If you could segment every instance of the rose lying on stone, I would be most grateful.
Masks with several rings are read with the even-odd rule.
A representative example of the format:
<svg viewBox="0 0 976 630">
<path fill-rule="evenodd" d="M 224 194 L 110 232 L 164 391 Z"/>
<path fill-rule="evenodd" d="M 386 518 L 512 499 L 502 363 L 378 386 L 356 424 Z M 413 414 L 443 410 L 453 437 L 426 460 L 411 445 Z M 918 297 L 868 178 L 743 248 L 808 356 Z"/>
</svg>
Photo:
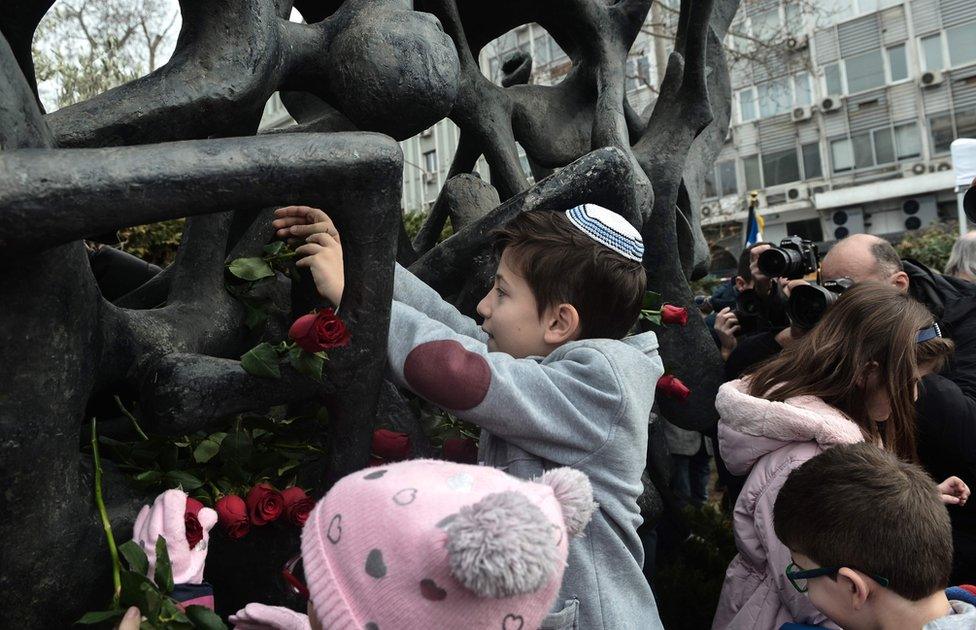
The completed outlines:
<svg viewBox="0 0 976 630">
<path fill-rule="evenodd" d="M 676 324 L 682 326 L 686 326 L 688 319 L 688 314 L 686 309 L 682 307 L 666 304 L 661 308 L 661 321 L 665 324 Z"/>
<path fill-rule="evenodd" d="M 293 486 L 282 491 L 281 494 L 283 500 L 285 517 L 288 522 L 299 527 L 303 527 L 307 520 L 310 512 L 314 505 L 314 501 L 305 490 L 297 486 Z"/>
<path fill-rule="evenodd" d="M 350 338 L 350 333 L 342 320 L 337 316 L 332 308 L 327 308 L 314 313 L 305 315 L 297 319 L 290 328 L 288 335 L 298 346 L 307 352 L 312 353 L 348 345 Z"/>
<path fill-rule="evenodd" d="M 201 502 L 191 497 L 187 497 L 184 517 L 185 523 L 186 538 L 190 549 L 192 549 L 203 539 L 203 529 L 198 519 L 199 512 L 204 506 Z"/>
<path fill-rule="evenodd" d="M 246 535 L 251 527 L 246 503 L 242 498 L 236 495 L 225 495 L 215 502 L 215 506 L 218 516 L 218 522 L 225 533 L 232 539 L 239 539 Z"/>
<path fill-rule="evenodd" d="M 375 466 L 390 462 L 402 461 L 409 458 L 412 452 L 409 434 L 385 429 L 378 429 L 373 432 L 371 451 L 372 457 L 370 465 Z"/>
<path fill-rule="evenodd" d="M 284 509 L 284 504 L 281 493 L 268 483 L 261 483 L 252 487 L 246 498 L 247 511 L 252 525 L 261 526 L 278 519 Z"/>
</svg>

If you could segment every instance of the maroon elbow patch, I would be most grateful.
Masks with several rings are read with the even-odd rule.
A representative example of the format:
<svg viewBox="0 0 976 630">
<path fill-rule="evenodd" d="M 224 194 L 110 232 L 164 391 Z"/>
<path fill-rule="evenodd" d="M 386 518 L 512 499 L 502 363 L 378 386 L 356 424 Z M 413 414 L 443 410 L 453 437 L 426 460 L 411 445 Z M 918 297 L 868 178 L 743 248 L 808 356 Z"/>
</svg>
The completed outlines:
<svg viewBox="0 0 976 630">
<path fill-rule="evenodd" d="M 442 340 L 424 343 L 411 350 L 404 363 L 404 377 L 411 389 L 417 394 L 438 405 L 449 409 L 464 410 L 470 409 L 481 403 L 487 394 L 491 378 L 490 366 L 482 355 L 466 350 L 459 342 L 451 340 Z"/>
</svg>

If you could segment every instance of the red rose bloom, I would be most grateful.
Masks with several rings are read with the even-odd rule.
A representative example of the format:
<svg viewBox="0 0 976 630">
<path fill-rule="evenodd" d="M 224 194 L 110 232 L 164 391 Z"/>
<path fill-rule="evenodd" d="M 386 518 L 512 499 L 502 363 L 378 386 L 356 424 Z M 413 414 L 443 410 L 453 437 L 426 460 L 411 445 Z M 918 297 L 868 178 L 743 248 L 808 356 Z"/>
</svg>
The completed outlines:
<svg viewBox="0 0 976 630">
<path fill-rule="evenodd" d="M 314 313 L 305 315 L 297 319 L 292 325 L 288 333 L 290 338 L 301 348 L 307 352 L 312 353 L 348 345 L 350 338 L 350 334 L 344 323 L 334 312 L 331 307 Z"/>
<path fill-rule="evenodd" d="M 251 488 L 246 498 L 247 511 L 249 515 L 251 523 L 256 526 L 262 526 L 279 518 L 283 510 L 284 505 L 281 494 L 268 483 L 260 483 Z"/>
<path fill-rule="evenodd" d="M 665 374 L 659 380 L 657 384 L 657 391 L 664 396 L 681 400 L 686 400 L 689 396 L 691 392 L 689 388 L 678 378 L 671 374 Z"/>
<path fill-rule="evenodd" d="M 666 304 L 661 308 L 661 321 L 665 324 L 677 324 L 681 326 L 686 326 L 688 319 L 688 314 L 686 309 L 682 307 Z"/>
<path fill-rule="evenodd" d="M 199 511 L 204 507 L 201 502 L 191 497 L 187 497 L 184 519 L 186 536 L 190 549 L 192 549 L 203 539 L 203 530 L 198 518 Z"/>
<path fill-rule="evenodd" d="M 472 438 L 466 437 L 460 438 L 450 438 L 445 440 L 442 451 L 444 459 L 455 462 L 465 464 L 478 464 L 478 445 Z"/>
<path fill-rule="evenodd" d="M 220 498 L 215 504 L 215 509 L 218 515 L 218 522 L 227 535 L 233 539 L 238 539 L 249 533 L 250 525 L 246 503 L 241 497 L 234 495 L 227 495 Z"/>
<path fill-rule="evenodd" d="M 409 434 L 383 429 L 378 429 L 373 432 L 371 452 L 374 458 L 373 465 L 377 465 L 388 462 L 402 461 L 409 458 L 412 453 Z"/>
<path fill-rule="evenodd" d="M 284 510 L 286 519 L 292 524 L 300 527 L 304 526 L 310 512 L 314 505 L 314 501 L 305 490 L 297 486 L 293 486 L 282 491 L 281 494 L 284 504 Z"/>
</svg>

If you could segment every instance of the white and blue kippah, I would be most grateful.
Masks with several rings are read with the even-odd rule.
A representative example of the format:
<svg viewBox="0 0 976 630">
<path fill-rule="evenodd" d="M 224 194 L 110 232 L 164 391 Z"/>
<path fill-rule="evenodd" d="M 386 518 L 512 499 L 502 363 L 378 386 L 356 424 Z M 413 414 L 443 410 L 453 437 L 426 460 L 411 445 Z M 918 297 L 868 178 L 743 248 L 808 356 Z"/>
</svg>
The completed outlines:
<svg viewBox="0 0 976 630">
<path fill-rule="evenodd" d="M 565 213 L 571 223 L 593 239 L 629 259 L 640 262 L 643 260 L 644 247 L 641 235 L 629 222 L 620 215 L 604 207 L 594 204 L 582 204 L 569 209 Z"/>
</svg>

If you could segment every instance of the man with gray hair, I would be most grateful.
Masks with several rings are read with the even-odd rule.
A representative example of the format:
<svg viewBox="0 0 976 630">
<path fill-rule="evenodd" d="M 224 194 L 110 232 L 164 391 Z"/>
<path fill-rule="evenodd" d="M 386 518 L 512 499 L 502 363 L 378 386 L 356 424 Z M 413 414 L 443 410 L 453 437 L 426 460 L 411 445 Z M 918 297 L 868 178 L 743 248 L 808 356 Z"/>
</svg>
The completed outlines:
<svg viewBox="0 0 976 630">
<path fill-rule="evenodd" d="M 945 268 L 944 273 L 970 282 L 976 281 L 976 231 L 971 231 L 956 240 L 952 248 Z"/>
</svg>

